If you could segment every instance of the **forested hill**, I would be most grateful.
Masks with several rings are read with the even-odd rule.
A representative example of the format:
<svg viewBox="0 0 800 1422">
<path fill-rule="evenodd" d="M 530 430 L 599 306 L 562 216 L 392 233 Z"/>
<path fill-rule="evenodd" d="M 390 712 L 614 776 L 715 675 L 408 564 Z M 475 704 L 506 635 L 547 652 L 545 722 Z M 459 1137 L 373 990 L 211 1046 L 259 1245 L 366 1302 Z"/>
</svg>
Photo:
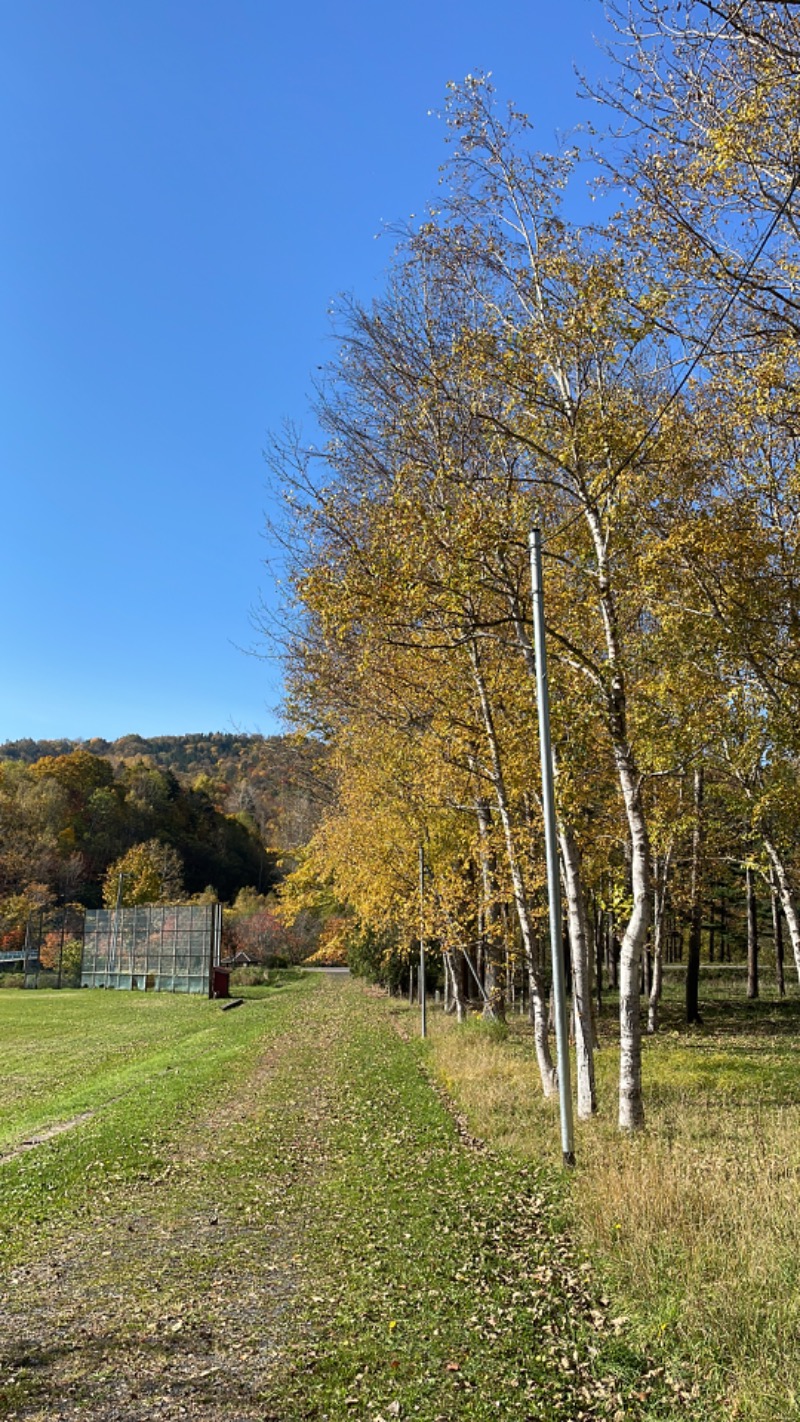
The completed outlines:
<svg viewBox="0 0 800 1422">
<path fill-rule="evenodd" d="M 202 790 L 220 811 L 249 820 L 266 846 L 284 851 L 295 849 L 307 841 L 317 818 L 320 787 L 311 771 L 319 756 L 314 745 L 289 736 L 269 736 L 215 732 L 145 738 L 134 733 L 111 741 L 97 737 L 82 741 L 21 739 L 0 744 L 0 759 L 32 765 L 46 758 L 68 755 L 78 748 L 109 761 L 118 770 L 138 763 L 173 773 L 181 784 Z"/>
<path fill-rule="evenodd" d="M 112 741 L 99 737 L 81 740 L 36 740 L 28 738 L 0 743 L 0 758 L 32 764 L 45 757 L 68 754 L 78 747 L 116 762 L 143 761 L 178 774 L 190 775 L 224 773 L 256 767 L 265 758 L 277 762 L 296 750 L 294 738 L 215 732 L 147 738 L 132 732 Z"/>
<path fill-rule="evenodd" d="M 154 887 L 155 897 L 215 894 L 228 903 L 244 888 L 265 894 L 278 881 L 278 855 L 296 849 L 308 839 L 318 815 L 318 789 L 313 769 L 318 756 L 315 746 L 288 738 L 220 734 L 143 738 L 132 734 L 113 742 L 97 739 L 82 742 L 25 740 L 0 744 L 0 938 L 6 921 L 18 926 L 33 907 L 68 901 L 97 905 L 121 869 L 130 870 L 126 856 L 152 861 L 153 874 L 170 880 Z"/>
</svg>

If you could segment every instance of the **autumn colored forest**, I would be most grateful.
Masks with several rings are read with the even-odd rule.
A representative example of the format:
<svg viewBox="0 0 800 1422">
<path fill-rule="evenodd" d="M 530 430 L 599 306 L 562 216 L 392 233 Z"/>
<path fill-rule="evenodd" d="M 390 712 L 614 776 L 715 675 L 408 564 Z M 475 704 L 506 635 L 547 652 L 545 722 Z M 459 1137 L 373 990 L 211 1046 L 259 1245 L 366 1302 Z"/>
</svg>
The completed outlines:
<svg viewBox="0 0 800 1422">
<path fill-rule="evenodd" d="M 226 934 L 230 951 L 245 950 L 254 962 L 270 955 L 301 957 L 311 950 L 318 932 L 312 923 L 284 924 L 275 913 L 275 890 L 298 848 L 308 837 L 317 815 L 313 749 L 290 738 L 215 734 L 145 739 L 138 736 L 75 743 L 25 740 L 0 745 L 0 952 L 9 953 L 22 947 L 28 922 L 42 916 L 53 942 L 43 944 L 42 961 L 45 968 L 63 943 L 61 916 L 67 908 L 68 934 L 80 932 L 80 909 L 115 903 L 121 891 L 121 903 L 219 901 L 228 906 Z"/>
<path fill-rule="evenodd" d="M 529 532 L 542 531 L 565 946 L 571 979 L 580 1117 L 596 1111 L 595 1014 L 610 986 L 618 993 L 619 1126 L 633 1132 L 644 1124 L 643 1035 L 658 1032 L 664 969 L 677 964 L 687 1023 L 702 1021 L 701 965 L 730 965 L 734 996 L 783 995 L 800 973 L 800 532 L 796 88 L 800 70 L 800 18 L 792 5 L 642 4 L 617 13 L 617 47 L 607 88 L 588 97 L 599 131 L 554 154 L 537 152 L 531 124 L 479 74 L 449 88 L 442 184 L 434 207 L 402 237 L 383 291 L 369 306 L 350 299 L 339 308 L 338 354 L 322 382 L 315 412 L 326 442 L 307 447 L 298 434 L 275 440 L 268 457 L 287 517 L 275 530 L 290 558 L 292 634 L 286 647 L 290 706 L 298 727 L 324 743 L 337 791 L 287 888 L 298 908 L 331 897 L 341 908 L 353 962 L 395 982 L 420 933 L 419 852 L 425 855 L 423 935 L 437 948 L 446 1005 L 463 1016 L 470 999 L 496 1019 L 525 991 L 543 1093 L 555 1092 L 546 954 L 547 916 L 538 759 Z M 598 199 L 594 224 L 571 221 L 568 194 L 589 179 Z"/>
</svg>

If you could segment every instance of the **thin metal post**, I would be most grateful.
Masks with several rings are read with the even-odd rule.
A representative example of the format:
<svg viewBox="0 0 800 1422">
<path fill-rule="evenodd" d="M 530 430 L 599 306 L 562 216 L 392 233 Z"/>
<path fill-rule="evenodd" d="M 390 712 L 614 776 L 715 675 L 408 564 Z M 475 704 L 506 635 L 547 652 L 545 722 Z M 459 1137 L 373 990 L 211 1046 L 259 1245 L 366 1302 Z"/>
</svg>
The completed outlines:
<svg viewBox="0 0 800 1422">
<path fill-rule="evenodd" d="M 65 933 L 66 905 L 62 903 L 61 929 L 60 936 L 57 983 L 57 987 L 61 989 L 62 983 L 62 974 Z"/>
<path fill-rule="evenodd" d="M 425 865 L 423 845 L 420 841 L 419 850 L 420 945 L 419 992 L 421 1016 L 421 1038 L 426 1038 L 426 993 L 425 970 L 425 936 L 424 913 L 425 904 L 424 889 L 424 881 Z"/>
<path fill-rule="evenodd" d="M 116 975 L 116 968 L 121 910 L 124 879 L 132 876 L 122 870 L 118 876 L 118 883 L 112 928 L 111 941 L 107 956 L 106 977 L 106 987 L 109 988 L 112 967 Z"/>
<path fill-rule="evenodd" d="M 564 1163 L 571 1166 L 575 1164 L 573 1118 L 568 1039 L 564 963 L 563 958 L 561 901 L 554 796 L 549 697 L 546 654 L 540 531 L 536 529 L 531 532 L 529 541 L 533 598 L 533 612 L 537 681 L 537 698 L 542 778 L 542 785 L 554 1000 L 562 1147 Z"/>
</svg>

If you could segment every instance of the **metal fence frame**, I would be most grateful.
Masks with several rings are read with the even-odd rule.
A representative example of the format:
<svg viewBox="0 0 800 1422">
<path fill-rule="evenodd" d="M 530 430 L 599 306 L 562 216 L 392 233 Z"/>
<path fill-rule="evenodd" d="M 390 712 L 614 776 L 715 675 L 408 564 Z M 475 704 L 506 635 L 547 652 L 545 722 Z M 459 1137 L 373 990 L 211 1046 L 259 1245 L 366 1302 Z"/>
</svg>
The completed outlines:
<svg viewBox="0 0 800 1422">
<path fill-rule="evenodd" d="M 86 911 L 81 986 L 210 994 L 213 969 L 220 961 L 221 906 L 217 904 L 145 905 Z"/>
</svg>

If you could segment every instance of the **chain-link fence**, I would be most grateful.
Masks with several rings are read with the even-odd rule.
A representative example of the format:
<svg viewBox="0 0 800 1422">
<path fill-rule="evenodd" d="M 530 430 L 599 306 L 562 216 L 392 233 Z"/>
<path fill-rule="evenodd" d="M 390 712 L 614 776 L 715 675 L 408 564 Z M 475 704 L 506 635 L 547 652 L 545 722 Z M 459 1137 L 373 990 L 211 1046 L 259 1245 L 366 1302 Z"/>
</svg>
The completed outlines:
<svg viewBox="0 0 800 1422">
<path fill-rule="evenodd" d="M 30 915 L 27 922 L 19 971 L 24 973 L 24 987 L 77 987 L 80 983 L 84 930 L 84 910 L 79 904 L 38 910 Z"/>
<path fill-rule="evenodd" d="M 197 993 L 209 993 L 212 968 L 218 963 L 221 922 L 221 906 L 204 904 L 171 906 L 145 905 L 86 912 L 81 986 Z"/>
</svg>

